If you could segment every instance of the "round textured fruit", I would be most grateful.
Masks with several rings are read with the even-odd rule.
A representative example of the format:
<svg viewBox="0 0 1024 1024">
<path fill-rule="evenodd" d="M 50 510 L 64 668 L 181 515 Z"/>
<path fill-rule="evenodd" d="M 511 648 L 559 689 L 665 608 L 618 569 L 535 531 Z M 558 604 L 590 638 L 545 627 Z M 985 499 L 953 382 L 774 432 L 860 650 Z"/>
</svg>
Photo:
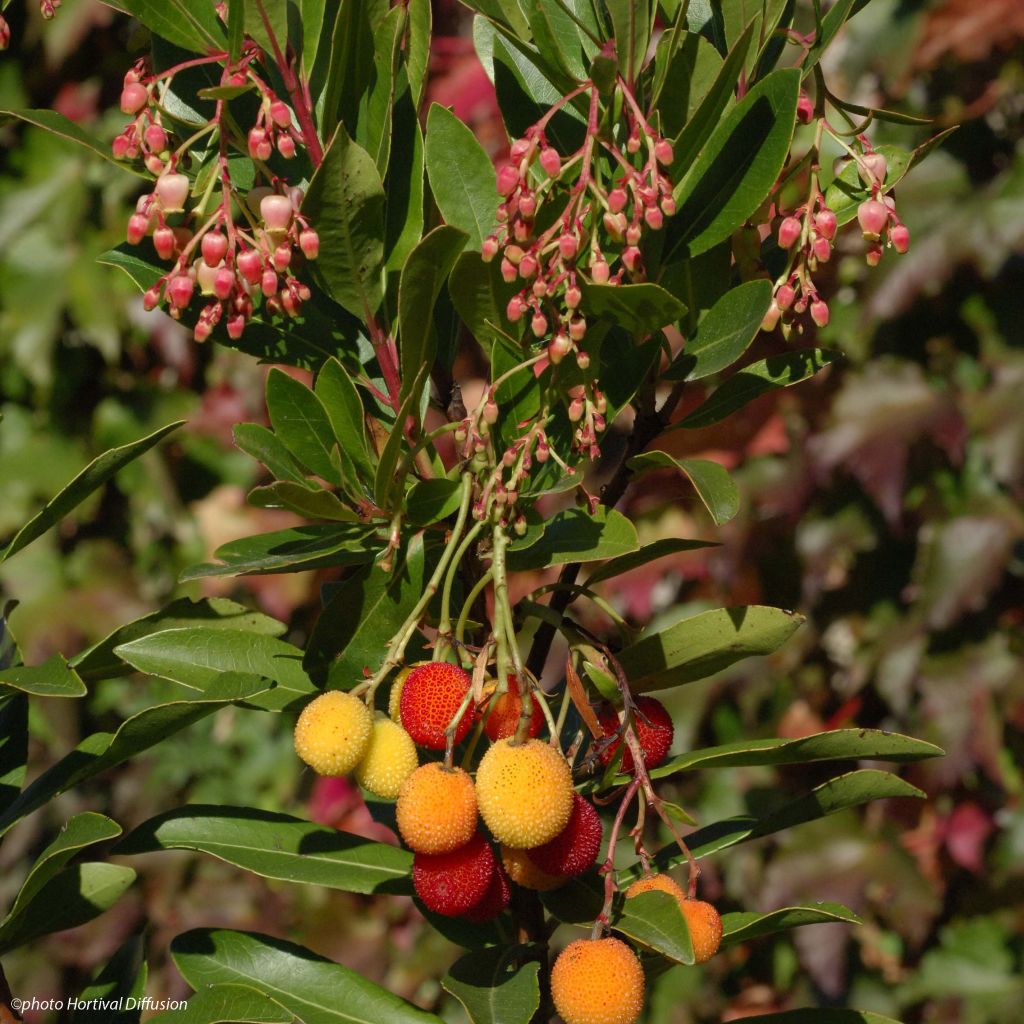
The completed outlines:
<svg viewBox="0 0 1024 1024">
<path fill-rule="evenodd" d="M 462 768 L 446 769 L 441 763 L 431 762 L 418 768 L 405 780 L 400 789 L 396 809 L 397 825 L 402 838 L 410 848 L 417 852 L 437 854 L 453 850 L 467 843 L 476 830 L 477 816 L 477 800 L 472 778 Z"/>
<path fill-rule="evenodd" d="M 500 861 L 495 860 L 493 873 L 487 890 L 482 899 L 465 912 L 464 917 L 475 923 L 486 923 L 498 916 L 509 904 L 511 897 L 511 889 L 509 879 Z"/>
<path fill-rule="evenodd" d="M 465 913 L 485 898 L 495 872 L 495 860 L 490 846 L 480 833 L 475 833 L 466 844 L 454 850 L 439 854 L 426 854 L 418 852 L 414 855 L 412 872 L 414 888 L 421 901 L 432 911 L 447 916 L 457 916 Z"/>
<path fill-rule="evenodd" d="M 551 972 L 551 992 L 556 1009 L 566 1024 L 635 1024 L 643 1009 L 644 975 L 637 955 L 622 941 L 609 937 L 598 939 L 580 939 L 569 944 L 557 958 Z"/>
<path fill-rule="evenodd" d="M 379 711 L 374 722 L 368 747 L 362 759 L 355 769 L 355 777 L 360 786 L 382 799 L 396 799 L 403 783 L 418 767 L 418 757 L 415 745 L 406 731 Z"/>
<path fill-rule="evenodd" d="M 710 959 L 718 950 L 722 936 L 722 921 L 717 911 L 710 903 L 689 898 L 684 890 L 668 875 L 656 874 L 639 879 L 628 887 L 625 893 L 627 899 L 644 892 L 655 890 L 667 893 L 677 900 L 689 930 L 696 963 L 702 963 Z"/>
<path fill-rule="evenodd" d="M 467 695 L 471 685 L 471 676 L 458 666 L 443 662 L 430 662 L 414 668 L 405 679 L 401 689 L 400 706 L 401 723 L 417 744 L 436 750 L 444 750 L 446 745 L 445 732 Z M 471 708 L 463 714 L 455 734 L 456 744 L 464 738 L 473 721 L 473 712 Z"/>
<path fill-rule="evenodd" d="M 647 769 L 651 769 L 664 762 L 672 742 L 674 731 L 673 722 L 663 704 L 654 698 L 643 696 L 635 700 L 636 710 L 634 718 L 636 735 L 644 754 L 644 762 Z M 611 704 L 605 704 L 599 709 L 598 718 L 606 736 L 613 736 L 620 728 L 621 724 L 617 710 Z M 609 764 L 623 742 L 620 738 L 603 749 L 600 758 L 603 765 Z M 632 753 L 627 747 L 623 752 L 622 772 L 632 772 L 634 765 Z"/>
<path fill-rule="evenodd" d="M 565 883 L 566 877 L 547 873 L 535 864 L 529 855 L 529 851 L 510 847 L 503 845 L 501 849 L 501 860 L 509 878 L 518 885 L 536 891 L 548 891 Z"/>
<path fill-rule="evenodd" d="M 624 892 L 627 899 L 648 891 L 661 891 L 673 896 L 680 904 L 687 898 L 685 892 L 670 876 L 663 874 L 653 874 L 641 878 L 632 883 Z"/>
<path fill-rule="evenodd" d="M 561 752 L 536 738 L 517 745 L 507 738 L 492 744 L 481 760 L 477 772 L 477 798 L 481 816 L 496 839 L 502 844 L 519 849 L 535 847 L 547 842 L 564 829 L 572 811 L 574 794 L 571 772 Z"/>
<path fill-rule="evenodd" d="M 390 719 L 401 725 L 400 704 L 401 696 L 404 684 L 409 675 L 420 663 L 402 668 L 395 677 L 389 692 L 388 712 Z"/>
<path fill-rule="evenodd" d="M 374 717 L 363 701 L 347 692 L 332 690 L 321 694 L 304 707 L 296 723 L 294 735 L 295 750 L 301 759 L 318 773 L 327 776 L 341 776 L 351 771 L 363 757 L 369 744 Z"/>
<path fill-rule="evenodd" d="M 566 827 L 550 841 L 529 851 L 529 857 L 537 867 L 550 875 L 574 876 L 580 874 L 593 864 L 598 855 L 603 835 L 601 820 L 592 804 L 578 794 L 574 794 L 572 811 Z"/>
<path fill-rule="evenodd" d="M 493 741 L 514 736 L 517 728 L 522 710 L 520 688 L 514 676 L 508 676 L 508 691 L 495 698 L 488 711 L 484 726 L 487 736 Z M 544 716 L 536 694 L 531 693 L 532 711 L 528 732 L 530 738 L 538 736 L 544 724 Z"/>
</svg>

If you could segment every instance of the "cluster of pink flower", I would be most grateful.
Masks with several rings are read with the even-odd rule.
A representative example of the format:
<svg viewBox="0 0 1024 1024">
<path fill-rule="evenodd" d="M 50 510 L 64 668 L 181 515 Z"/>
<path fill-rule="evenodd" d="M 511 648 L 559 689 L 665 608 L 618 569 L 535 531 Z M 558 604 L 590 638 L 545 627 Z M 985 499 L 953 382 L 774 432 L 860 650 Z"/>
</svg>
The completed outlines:
<svg viewBox="0 0 1024 1024">
<path fill-rule="evenodd" d="M 876 151 L 867 151 L 858 162 L 858 168 L 862 180 L 869 188 L 872 195 L 858 206 L 857 217 L 864 237 L 869 243 L 866 254 L 866 260 L 869 266 L 877 266 L 883 254 L 882 236 L 886 235 L 888 243 L 901 255 L 909 250 L 910 232 L 897 215 L 894 196 L 884 194 L 884 184 L 887 172 L 887 163 L 884 156 Z"/>
<path fill-rule="evenodd" d="M 247 142 L 249 154 L 254 160 L 264 161 L 269 160 L 275 147 L 282 157 L 289 159 L 296 155 L 297 145 L 302 143 L 301 133 L 295 128 L 291 109 L 285 102 L 273 96 L 269 91 L 265 91 L 256 124 L 248 131 Z"/>
</svg>

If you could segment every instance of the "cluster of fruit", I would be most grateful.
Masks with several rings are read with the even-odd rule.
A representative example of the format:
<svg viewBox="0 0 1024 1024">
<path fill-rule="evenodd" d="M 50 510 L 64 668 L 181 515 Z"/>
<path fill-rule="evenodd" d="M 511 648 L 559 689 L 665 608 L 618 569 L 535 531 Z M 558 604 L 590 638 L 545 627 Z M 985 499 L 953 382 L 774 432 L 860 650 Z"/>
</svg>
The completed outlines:
<svg viewBox="0 0 1024 1024">
<path fill-rule="evenodd" d="M 364 700 L 349 692 L 327 690 L 303 709 L 295 728 L 295 746 L 300 758 L 322 775 L 354 774 L 360 785 L 379 798 L 396 800 L 396 823 L 402 840 L 413 853 L 413 886 L 423 906 L 435 913 L 480 922 L 492 921 L 510 905 L 515 886 L 536 891 L 552 890 L 595 865 L 605 836 L 597 808 L 574 789 L 573 769 L 559 748 L 538 738 L 545 719 L 537 694 L 531 689 L 532 710 L 525 739 L 515 739 L 523 705 L 519 682 L 511 676 L 503 693 L 493 686 L 475 694 L 471 676 L 458 666 L 440 661 L 420 664 L 400 672 L 391 688 L 388 713 L 372 712 Z M 551 975 L 552 999 L 567 1024 L 586 1024 L 597 1019 L 626 1024 L 636 1020 L 642 1005 L 643 971 L 634 950 L 618 939 L 597 936 L 572 942 L 557 958 Z M 711 905 L 690 897 L 668 876 L 648 873 L 625 890 L 626 900 L 654 888 L 675 897 L 688 924 L 697 963 L 716 953 L 721 936 L 721 920 Z M 634 728 L 646 771 L 667 757 L 674 733 L 671 719 L 661 702 L 645 695 L 634 702 Z M 623 742 L 623 724 L 613 705 L 603 704 L 596 715 L 604 736 L 594 741 L 595 758 L 608 767 L 617 761 Z M 474 724 L 491 742 L 473 773 L 451 764 L 451 748 L 465 740 Z M 636 769 L 630 749 L 621 750 L 621 771 L 632 775 Z M 445 759 L 420 763 L 419 749 L 445 753 Z M 613 871 L 612 850 L 601 872 Z M 601 1006 L 606 1017 L 593 1016 Z"/>
</svg>

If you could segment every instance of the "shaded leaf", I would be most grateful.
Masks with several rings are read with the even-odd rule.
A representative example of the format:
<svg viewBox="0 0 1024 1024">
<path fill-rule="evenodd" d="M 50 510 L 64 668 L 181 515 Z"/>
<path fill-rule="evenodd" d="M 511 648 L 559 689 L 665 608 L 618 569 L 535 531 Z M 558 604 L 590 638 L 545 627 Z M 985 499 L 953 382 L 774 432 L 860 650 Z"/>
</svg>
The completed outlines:
<svg viewBox="0 0 1024 1024">
<path fill-rule="evenodd" d="M 201 54 L 206 54 L 225 49 L 226 44 L 225 29 L 217 15 L 214 7 L 188 0 L 116 0 L 116 6 L 134 16 L 155 34 L 180 47 Z"/>
<path fill-rule="evenodd" d="M 149 1019 L 148 1024 L 252 1024 L 302 1024 L 294 1014 L 269 996 L 249 986 L 238 984 L 217 984 L 201 989 L 190 996 L 185 1007 L 167 1011 Z"/>
<path fill-rule="evenodd" d="M 286 508 L 308 519 L 326 519 L 331 521 L 352 523 L 359 522 L 357 514 L 332 491 L 309 488 L 291 481 L 279 481 L 273 484 L 255 488 L 247 495 L 247 503 L 258 508 Z"/>
<path fill-rule="evenodd" d="M 593 516 L 580 508 L 565 509 L 529 526 L 526 534 L 512 542 L 508 549 L 508 566 L 513 571 L 542 568 L 572 562 L 583 562 L 607 559 L 635 550 L 639 547 L 636 529 L 630 520 L 617 511 L 600 507 Z"/>
<path fill-rule="evenodd" d="M 414 484 L 407 495 L 406 506 L 406 514 L 409 522 L 415 526 L 427 526 L 446 518 L 456 512 L 460 506 L 462 493 L 462 481 L 442 478 L 421 480 Z"/>
<path fill-rule="evenodd" d="M 715 546 L 715 542 L 672 538 L 667 538 L 646 544 L 635 551 L 624 554 L 610 560 L 590 574 L 586 582 L 588 586 L 614 577 L 642 566 L 657 559 L 685 551 Z"/>
<path fill-rule="evenodd" d="M 16 666 L 0 670 L 0 694 L 4 687 L 36 696 L 51 697 L 81 697 L 87 693 L 85 685 L 77 673 L 72 669 L 61 655 L 55 654 L 42 664 L 37 666 Z"/>
<path fill-rule="evenodd" d="M 337 359 L 331 358 L 322 365 L 315 382 L 314 390 L 329 419 L 342 456 L 352 462 L 362 479 L 368 483 L 372 481 L 375 467 L 366 436 L 363 404 L 354 383 L 348 373 Z"/>
<path fill-rule="evenodd" d="M 477 341 L 489 353 L 495 344 L 500 344 L 501 331 L 519 332 L 506 320 L 505 313 L 508 301 L 520 288 L 516 282 L 506 283 L 501 276 L 498 262 L 485 263 L 475 251 L 462 254 L 456 262 L 449 279 L 449 294 L 459 315 Z"/>
<path fill-rule="evenodd" d="M 860 923 L 860 918 L 852 910 L 838 903 L 820 901 L 816 906 L 798 906 L 782 908 L 765 914 L 754 912 L 741 912 L 725 914 L 722 918 L 723 931 L 722 949 L 770 934 L 800 926 L 823 923 Z"/>
<path fill-rule="evenodd" d="M 582 307 L 585 312 L 596 317 L 607 316 L 622 328 L 637 336 L 646 336 L 662 327 L 675 323 L 686 314 L 686 306 L 675 297 L 656 284 L 650 283 L 616 285 L 587 283 L 582 281 L 583 300 Z"/>
<path fill-rule="evenodd" d="M 140 1002 L 144 994 L 148 973 L 144 952 L 144 943 L 141 935 L 135 935 L 126 940 L 79 994 L 78 999 L 80 1003 L 100 1001 L 92 1007 L 80 1005 L 72 1018 L 73 1024 L 95 1024 L 97 1008 L 102 1008 L 106 1015 L 105 1024 L 138 1024 L 141 1014 Z M 133 1008 L 130 1003 L 132 999 L 136 1000 Z"/>
<path fill-rule="evenodd" d="M 331 420 L 319 397 L 302 383 L 281 370 L 273 368 L 268 375 L 266 386 L 267 410 L 275 433 L 296 460 L 314 473 L 337 486 L 343 482 L 331 456 L 335 438 Z"/>
<path fill-rule="evenodd" d="M 717 462 L 704 459 L 676 459 L 664 452 L 651 450 L 631 458 L 628 464 L 637 474 L 649 469 L 675 469 L 684 475 L 691 483 L 716 524 L 721 525 L 734 517 L 739 509 L 739 493 L 734 481 L 726 469 Z"/>
<path fill-rule="evenodd" d="M 674 962 L 682 964 L 694 964 L 694 955 L 688 925 L 674 896 L 664 892 L 650 890 L 624 900 L 621 912 L 613 922 L 612 927 L 647 948 Z"/>
<path fill-rule="evenodd" d="M 306 476 L 278 435 L 262 425 L 251 423 L 240 423 L 233 427 L 234 442 L 237 447 L 264 465 L 274 477 L 293 482 L 311 489 L 315 486 Z"/>
<path fill-rule="evenodd" d="M 17 798 L 24 781 L 26 771 L 28 747 L 28 698 L 22 694 L 16 694 L 0 703 L 0 814 Z"/>
<path fill-rule="evenodd" d="M 540 1005 L 539 971 L 540 965 L 536 960 L 529 960 L 529 946 L 501 946 L 469 953 L 455 962 L 441 981 L 442 987 L 454 996 L 463 1006 L 472 1024 L 529 1024 Z"/>
<path fill-rule="evenodd" d="M 14 118 L 37 127 L 82 146 L 111 163 L 120 168 L 143 176 L 141 172 L 128 163 L 117 160 L 113 157 L 110 147 L 89 135 L 79 124 L 54 110 L 46 109 L 0 109 L 0 121 L 10 118 Z"/>
</svg>

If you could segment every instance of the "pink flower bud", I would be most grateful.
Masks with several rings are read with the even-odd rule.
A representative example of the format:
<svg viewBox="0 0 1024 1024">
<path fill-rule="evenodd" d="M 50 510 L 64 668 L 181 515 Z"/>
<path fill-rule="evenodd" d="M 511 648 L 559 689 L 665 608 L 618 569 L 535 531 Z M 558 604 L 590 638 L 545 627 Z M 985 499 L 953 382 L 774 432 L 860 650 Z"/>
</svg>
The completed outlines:
<svg viewBox="0 0 1024 1024">
<path fill-rule="evenodd" d="M 585 403 L 580 399 L 576 398 L 571 400 L 568 407 L 568 416 L 571 422 L 578 422 L 583 416 L 585 409 Z"/>
<path fill-rule="evenodd" d="M 168 147 L 168 140 L 167 133 L 161 125 L 154 123 L 150 123 L 146 128 L 144 134 L 144 139 L 147 147 L 151 150 L 158 153 L 162 152 Z"/>
<path fill-rule="evenodd" d="M 528 193 L 520 196 L 518 202 L 518 207 L 520 215 L 527 220 L 532 220 L 536 214 L 537 208 L 537 201 L 534 194 Z"/>
<path fill-rule="evenodd" d="M 126 237 L 129 244 L 135 245 L 139 244 L 146 235 L 149 227 L 149 217 L 143 214 L 135 213 L 129 217 L 127 225 Z"/>
<path fill-rule="evenodd" d="M 547 443 L 542 438 L 538 443 L 535 455 L 537 461 L 543 464 L 548 461 L 550 454 L 550 449 Z"/>
<path fill-rule="evenodd" d="M 154 193 L 164 212 L 182 212 L 189 191 L 189 180 L 185 174 L 169 172 L 162 175 L 155 184 Z"/>
<path fill-rule="evenodd" d="M 802 223 L 796 216 L 787 216 L 781 223 L 778 230 L 778 242 L 780 247 L 784 249 L 788 249 L 792 247 L 800 237 L 802 232 Z"/>
<path fill-rule="evenodd" d="M 518 269 L 520 276 L 526 279 L 530 279 L 537 273 L 539 266 L 537 259 L 533 254 L 528 253 L 523 256 L 519 263 Z"/>
<path fill-rule="evenodd" d="M 506 247 L 505 257 L 514 265 L 518 266 L 525 254 L 524 250 L 519 245 L 513 244 Z"/>
<path fill-rule="evenodd" d="M 137 153 L 137 149 L 133 142 L 129 138 L 122 134 L 115 137 L 112 143 L 112 153 L 115 158 L 121 160 L 133 158 Z"/>
<path fill-rule="evenodd" d="M 661 199 L 661 208 L 664 215 L 670 217 L 676 213 L 676 203 L 672 194 L 668 193 Z"/>
<path fill-rule="evenodd" d="M 627 153 L 634 154 L 639 151 L 641 144 L 639 134 L 635 129 L 628 139 L 626 145 Z"/>
<path fill-rule="evenodd" d="M 579 305 L 582 299 L 582 294 L 579 287 L 572 285 L 567 288 L 565 294 L 565 303 L 567 308 L 574 311 Z"/>
<path fill-rule="evenodd" d="M 291 223 L 293 212 L 292 203 L 286 196 L 275 194 L 262 197 L 260 204 L 260 213 L 264 224 L 269 232 L 283 232 L 287 230 Z"/>
<path fill-rule="evenodd" d="M 612 214 L 621 212 L 625 207 L 628 201 L 628 196 L 626 191 L 621 187 L 616 187 L 609 191 L 607 199 L 608 204 L 608 208 Z"/>
<path fill-rule="evenodd" d="M 515 221 L 513 227 L 512 232 L 513 236 L 517 242 L 525 243 L 530 239 L 532 231 L 530 223 L 520 218 Z"/>
<path fill-rule="evenodd" d="M 282 243 L 276 247 L 273 253 L 272 260 L 274 268 L 279 272 L 283 272 L 287 269 L 291 261 L 292 251 L 289 243 Z"/>
<path fill-rule="evenodd" d="M 591 268 L 591 273 L 592 279 L 595 283 L 602 284 L 607 283 L 610 277 L 610 267 L 606 260 L 602 258 L 594 262 Z"/>
<path fill-rule="evenodd" d="M 889 217 L 889 211 L 885 205 L 877 200 L 869 199 L 858 206 L 857 217 L 865 238 L 876 240 L 884 229 Z"/>
<path fill-rule="evenodd" d="M 144 293 L 143 298 L 143 305 L 145 310 L 151 311 L 159 305 L 161 297 L 161 292 L 159 286 L 153 286 Z"/>
<path fill-rule="evenodd" d="M 769 309 L 764 316 L 761 323 L 761 330 L 767 332 L 774 330 L 781 316 L 781 311 L 777 302 L 773 299 Z"/>
<path fill-rule="evenodd" d="M 246 322 L 245 317 L 239 314 L 229 318 L 226 325 L 228 336 L 233 340 L 238 340 L 243 334 Z"/>
<path fill-rule="evenodd" d="M 554 365 L 559 364 L 572 350 L 572 343 L 568 335 L 563 332 L 558 332 L 549 345 L 547 351 L 550 362 Z"/>
<path fill-rule="evenodd" d="M 576 342 L 581 341 L 585 335 L 587 326 L 585 318 L 581 316 L 576 316 L 571 319 L 569 325 L 569 334 L 571 339 Z M 577 358 L 583 354 L 579 353 Z"/>
<path fill-rule="evenodd" d="M 560 237 L 558 242 L 559 252 L 563 259 L 568 260 L 572 260 L 576 255 L 578 247 L 578 242 L 575 236 L 566 231 Z"/>
<path fill-rule="evenodd" d="M 120 96 L 120 109 L 127 115 L 135 115 L 147 105 L 149 98 L 148 90 L 139 82 L 125 84 Z"/>
<path fill-rule="evenodd" d="M 812 250 L 815 257 L 820 263 L 828 262 L 831 254 L 831 246 L 829 242 L 825 237 L 819 235 L 814 238 L 812 245 Z"/>
<path fill-rule="evenodd" d="M 499 410 L 497 405 L 492 399 L 488 399 L 483 406 L 483 418 L 489 425 L 493 425 L 498 421 Z"/>
<path fill-rule="evenodd" d="M 11 34 L 9 25 L 4 17 L 0 14 L 0 51 L 8 50 L 10 44 Z"/>
<path fill-rule="evenodd" d="M 496 184 L 498 193 L 506 197 L 512 194 L 518 186 L 520 181 L 520 176 L 517 168 L 511 165 L 505 165 L 498 171 Z"/>
<path fill-rule="evenodd" d="M 627 220 L 624 213 L 620 212 L 616 213 L 606 212 L 603 216 L 603 223 L 606 230 L 614 241 L 622 241 L 627 227 Z"/>
<path fill-rule="evenodd" d="M 277 292 L 278 288 L 278 280 L 277 276 L 273 270 L 268 268 L 261 274 L 260 288 L 264 295 L 268 297 L 274 296 Z"/>
<path fill-rule="evenodd" d="M 223 300 L 227 299 L 230 295 L 235 285 L 235 276 L 233 271 L 226 267 L 220 267 L 216 272 L 213 283 L 213 291 L 217 298 Z"/>
<path fill-rule="evenodd" d="M 178 274 L 171 278 L 167 286 L 167 295 L 173 305 L 180 309 L 187 307 L 191 300 L 194 288 L 194 284 L 191 278 L 183 274 Z"/>
<path fill-rule="evenodd" d="M 228 242 L 226 236 L 218 231 L 208 231 L 201 240 L 201 251 L 204 261 L 211 266 L 216 266 L 225 258 L 228 248 Z"/>
<path fill-rule="evenodd" d="M 622 260 L 627 269 L 632 273 L 636 271 L 641 265 L 641 254 L 639 249 L 635 246 L 627 246 L 622 253 Z"/>
<path fill-rule="evenodd" d="M 507 257 L 503 257 L 501 261 L 500 267 L 503 280 L 507 283 L 512 283 L 517 279 L 518 275 L 517 268 Z"/>
<path fill-rule="evenodd" d="M 868 246 L 865 256 L 867 265 L 871 267 L 877 266 L 881 260 L 883 253 L 882 247 L 878 242 L 874 242 Z"/>
<path fill-rule="evenodd" d="M 898 254 L 903 254 L 907 252 L 909 247 L 910 237 L 909 231 L 905 225 L 901 224 L 897 224 L 889 229 L 889 239 Z"/>
<path fill-rule="evenodd" d="M 810 308 L 810 312 L 812 319 L 817 326 L 822 327 L 826 326 L 829 321 L 829 306 L 822 300 L 818 299 L 811 303 Z"/>
<path fill-rule="evenodd" d="M 150 153 L 145 157 L 144 162 L 147 169 L 154 175 L 159 176 L 165 169 L 165 161 L 158 155 Z"/>
<path fill-rule="evenodd" d="M 514 295 L 508 302 L 506 309 L 506 316 L 509 321 L 514 323 L 519 321 L 526 310 L 526 305 L 518 295 Z"/>
<path fill-rule="evenodd" d="M 664 139 L 660 139 L 655 145 L 654 149 L 655 159 L 663 166 L 667 166 L 671 164 L 674 156 L 673 149 L 670 143 Z"/>
<path fill-rule="evenodd" d="M 535 337 L 539 338 L 544 336 L 547 332 L 548 327 L 548 323 L 547 319 L 543 313 L 539 311 L 533 315 L 531 322 L 531 329 Z"/>
<path fill-rule="evenodd" d="M 249 154 L 253 159 L 262 159 L 259 155 L 262 146 L 267 140 L 267 132 L 261 127 L 256 126 L 250 129 L 247 138 L 247 146 Z"/>
<path fill-rule="evenodd" d="M 174 231 L 167 226 L 163 226 L 156 229 L 153 234 L 153 244 L 159 258 L 163 260 L 168 260 L 173 256 L 175 248 L 175 238 Z"/>
<path fill-rule="evenodd" d="M 830 209 L 826 207 L 817 213 L 814 219 L 815 230 L 826 239 L 831 240 L 834 238 L 837 228 L 837 219 L 835 213 Z"/>
<path fill-rule="evenodd" d="M 217 273 L 217 269 L 200 260 L 195 263 L 196 278 L 201 293 L 205 296 L 209 296 L 214 294 L 214 283 Z"/>
<path fill-rule="evenodd" d="M 269 114 L 274 124 L 281 128 L 287 128 L 291 123 L 291 112 L 287 104 L 280 100 L 276 100 L 269 106 Z"/>
<path fill-rule="evenodd" d="M 583 351 L 577 351 L 576 355 L 576 359 L 579 369 L 586 371 L 590 365 L 590 358 L 589 354 Z"/>
<path fill-rule="evenodd" d="M 481 249 L 481 258 L 486 263 L 490 263 L 497 254 L 499 247 L 498 240 L 492 235 L 484 239 Z"/>
<path fill-rule="evenodd" d="M 206 320 L 200 319 L 195 325 L 193 334 L 195 341 L 201 343 L 206 341 L 212 332 L 212 325 Z"/>
<path fill-rule="evenodd" d="M 277 148 L 282 157 L 286 159 L 292 159 L 296 154 L 296 145 L 294 140 L 289 134 L 280 134 L 277 139 Z"/>
<path fill-rule="evenodd" d="M 512 143 L 510 149 L 510 158 L 512 162 L 518 164 L 526 155 L 531 148 L 532 144 L 528 138 L 519 138 Z"/>
<path fill-rule="evenodd" d="M 795 297 L 795 290 L 787 283 L 780 285 L 775 294 L 775 300 L 780 310 L 788 310 L 793 304 Z"/>
<path fill-rule="evenodd" d="M 798 101 L 796 112 L 798 122 L 805 125 L 812 122 L 814 115 L 814 105 L 810 98 L 805 92 L 801 91 Z"/>
<path fill-rule="evenodd" d="M 862 158 L 862 164 L 860 171 L 862 179 L 866 177 L 864 170 L 868 171 L 869 180 L 864 181 L 869 186 L 873 184 L 882 185 L 885 181 L 887 170 L 887 163 L 885 158 L 880 152 L 866 153 Z"/>
<path fill-rule="evenodd" d="M 663 225 L 663 218 L 662 211 L 656 206 L 648 206 L 644 212 L 644 218 L 648 226 L 653 230 L 660 230 Z"/>
<path fill-rule="evenodd" d="M 544 298 L 549 292 L 547 281 L 542 277 L 541 277 L 534 281 L 531 289 L 534 296 L 538 298 Z"/>
<path fill-rule="evenodd" d="M 299 235 L 299 246 L 305 258 L 312 261 L 317 259 L 319 252 L 320 241 L 317 232 L 311 228 L 304 228 Z"/>
<path fill-rule="evenodd" d="M 556 177 L 559 173 L 561 169 L 561 160 L 557 151 L 550 147 L 546 147 L 541 150 L 539 158 L 540 163 L 546 174 L 550 177 Z"/>
<path fill-rule="evenodd" d="M 243 277 L 249 284 L 254 285 L 260 282 L 262 271 L 262 261 L 257 251 L 253 249 L 246 249 L 238 254 L 236 261 L 237 268 Z"/>
</svg>

